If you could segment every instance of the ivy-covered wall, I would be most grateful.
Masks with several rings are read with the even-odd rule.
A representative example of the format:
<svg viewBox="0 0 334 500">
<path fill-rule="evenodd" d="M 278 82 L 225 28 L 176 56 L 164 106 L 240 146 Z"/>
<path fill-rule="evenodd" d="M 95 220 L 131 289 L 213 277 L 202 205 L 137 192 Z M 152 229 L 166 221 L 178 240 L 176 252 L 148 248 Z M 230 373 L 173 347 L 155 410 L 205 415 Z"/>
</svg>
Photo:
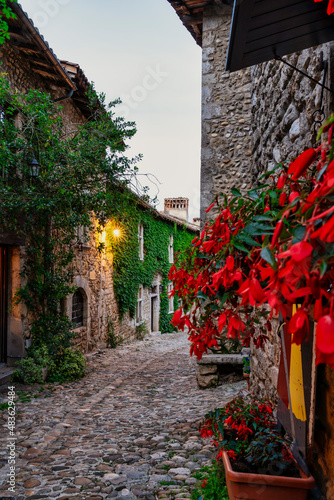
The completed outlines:
<svg viewBox="0 0 334 500">
<path fill-rule="evenodd" d="M 170 323 L 172 316 L 169 312 L 169 304 L 167 292 L 168 275 L 171 264 L 169 260 L 169 250 L 170 236 L 173 236 L 174 255 L 189 246 L 197 231 L 189 229 L 186 224 L 182 224 L 170 221 L 161 214 L 130 194 L 125 193 L 123 196 L 119 194 L 110 215 L 110 221 L 106 229 L 106 242 L 107 250 L 113 254 L 113 282 L 115 295 L 119 306 L 119 312 L 121 319 L 128 311 L 132 319 L 135 315 L 140 284 L 145 288 L 151 287 L 154 277 L 157 273 L 161 273 L 163 290 L 160 294 L 160 332 L 173 332 L 173 327 Z M 143 224 L 144 232 L 144 259 L 140 260 L 139 253 L 138 224 Z M 119 229 L 120 236 L 114 236 L 114 229 Z M 177 298 L 175 298 L 175 310 L 178 306 Z"/>
</svg>

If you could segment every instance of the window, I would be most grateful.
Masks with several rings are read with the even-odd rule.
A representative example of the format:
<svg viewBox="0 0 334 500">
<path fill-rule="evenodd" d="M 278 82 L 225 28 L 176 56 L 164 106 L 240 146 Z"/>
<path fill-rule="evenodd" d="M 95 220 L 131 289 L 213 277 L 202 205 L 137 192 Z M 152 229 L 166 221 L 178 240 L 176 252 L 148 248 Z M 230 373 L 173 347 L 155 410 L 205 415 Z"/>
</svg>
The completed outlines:
<svg viewBox="0 0 334 500">
<path fill-rule="evenodd" d="M 173 285 L 172 283 L 168 283 L 167 288 L 168 295 L 169 301 L 169 313 L 174 313 L 174 298 L 173 294 L 171 297 L 171 293 L 173 290 Z"/>
<path fill-rule="evenodd" d="M 143 318 L 143 288 L 141 284 L 138 293 L 137 300 L 136 319 L 136 323 L 138 324 L 142 322 Z"/>
<path fill-rule="evenodd" d="M 139 249 L 139 256 L 140 260 L 144 260 L 144 229 L 143 224 L 139 224 L 138 227 L 138 231 Z"/>
<path fill-rule="evenodd" d="M 74 294 L 72 300 L 72 320 L 73 328 L 78 328 L 83 326 L 84 324 L 84 298 L 83 294 L 79 288 Z"/>
<path fill-rule="evenodd" d="M 174 257 L 173 240 L 173 235 L 170 235 L 169 238 L 169 263 L 173 263 L 174 261 Z"/>
</svg>

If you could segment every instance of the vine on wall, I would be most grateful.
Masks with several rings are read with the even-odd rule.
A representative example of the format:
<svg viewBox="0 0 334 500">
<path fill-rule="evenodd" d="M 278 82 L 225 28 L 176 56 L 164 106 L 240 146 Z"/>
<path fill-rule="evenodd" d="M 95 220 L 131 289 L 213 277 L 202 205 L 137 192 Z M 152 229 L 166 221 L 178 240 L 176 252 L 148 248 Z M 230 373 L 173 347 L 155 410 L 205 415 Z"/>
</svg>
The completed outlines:
<svg viewBox="0 0 334 500">
<path fill-rule="evenodd" d="M 118 193 L 113 210 L 110 214 L 113 219 L 106 229 L 106 239 L 107 249 L 113 253 L 113 267 L 114 273 L 113 277 L 114 289 L 119 308 L 120 316 L 123 317 L 125 313 L 129 312 L 131 317 L 135 316 L 139 288 L 141 284 L 146 288 L 151 286 L 156 273 L 161 273 L 163 290 L 160 296 L 160 331 L 165 332 L 172 332 L 174 329 L 170 322 L 173 314 L 169 314 L 169 302 L 167 293 L 168 275 L 171 265 L 169 261 L 169 237 L 173 235 L 174 253 L 183 252 L 190 244 L 195 235 L 187 230 L 186 226 L 181 227 L 159 217 L 153 210 L 143 207 L 135 196 L 128 192 Z M 143 224 L 144 230 L 144 261 L 139 259 L 138 224 Z M 120 231 L 120 237 L 116 238 L 113 231 L 117 227 Z M 175 296 L 174 310 L 178 307 L 178 300 Z"/>
</svg>

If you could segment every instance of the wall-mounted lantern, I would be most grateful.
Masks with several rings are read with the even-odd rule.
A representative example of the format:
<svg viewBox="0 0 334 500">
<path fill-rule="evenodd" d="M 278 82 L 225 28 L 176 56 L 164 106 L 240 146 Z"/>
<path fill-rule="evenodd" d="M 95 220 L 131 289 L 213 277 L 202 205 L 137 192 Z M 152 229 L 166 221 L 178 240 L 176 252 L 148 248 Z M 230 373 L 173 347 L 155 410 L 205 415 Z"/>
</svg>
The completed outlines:
<svg viewBox="0 0 334 500">
<path fill-rule="evenodd" d="M 40 165 L 35 157 L 35 155 L 29 165 L 30 169 L 30 176 L 33 178 L 37 178 L 39 175 L 40 169 Z"/>
</svg>

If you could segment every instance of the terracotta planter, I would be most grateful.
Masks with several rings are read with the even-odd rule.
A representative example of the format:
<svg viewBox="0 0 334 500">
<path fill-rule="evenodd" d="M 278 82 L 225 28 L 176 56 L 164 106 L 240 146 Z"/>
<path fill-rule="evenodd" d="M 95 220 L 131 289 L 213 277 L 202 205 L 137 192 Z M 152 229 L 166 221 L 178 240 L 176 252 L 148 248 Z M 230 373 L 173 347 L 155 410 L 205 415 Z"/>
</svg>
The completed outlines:
<svg viewBox="0 0 334 500">
<path fill-rule="evenodd" d="M 223 452 L 223 460 L 225 471 L 229 500 L 307 500 L 308 490 L 315 488 L 315 479 L 311 476 L 307 477 L 300 468 L 300 478 L 293 478 L 281 476 L 271 476 L 259 474 L 233 472 L 227 452 Z"/>
<path fill-rule="evenodd" d="M 243 373 L 243 377 L 246 379 L 247 383 L 247 390 L 250 390 L 250 374 L 248 373 Z"/>
</svg>

